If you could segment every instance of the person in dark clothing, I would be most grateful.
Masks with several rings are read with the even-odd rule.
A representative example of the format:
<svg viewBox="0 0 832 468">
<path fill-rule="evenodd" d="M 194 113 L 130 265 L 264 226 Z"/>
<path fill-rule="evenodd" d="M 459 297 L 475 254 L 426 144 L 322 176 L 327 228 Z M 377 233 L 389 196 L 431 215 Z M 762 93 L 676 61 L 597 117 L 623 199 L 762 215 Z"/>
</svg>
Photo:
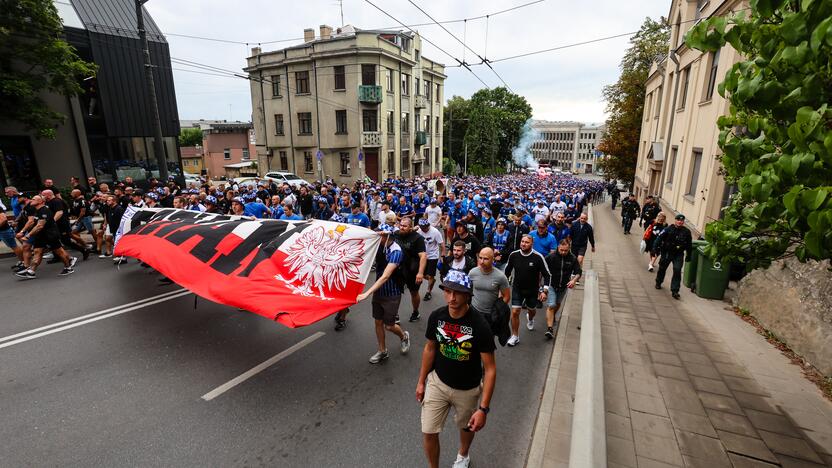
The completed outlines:
<svg viewBox="0 0 832 468">
<path fill-rule="evenodd" d="M 609 193 L 611 197 L 611 209 L 614 211 L 618 202 L 619 202 L 620 196 L 620 191 L 615 184 L 611 184 L 611 188 L 609 189 Z"/>
<path fill-rule="evenodd" d="M 481 248 L 481 243 L 479 239 L 469 232 L 464 221 L 461 220 L 457 222 L 455 229 L 456 233 L 452 240 L 452 245 L 457 241 L 461 241 L 465 244 L 466 250 L 465 255 L 476 263 L 476 258 Z"/>
<path fill-rule="evenodd" d="M 464 242 L 460 240 L 453 243 L 451 254 L 443 258 L 440 270 L 440 278 L 444 278 L 450 270 L 460 271 L 467 274 L 477 265 L 473 259 L 466 255 L 466 246 Z"/>
<path fill-rule="evenodd" d="M 311 195 L 306 187 L 301 187 L 299 194 L 297 197 L 297 204 L 299 208 L 301 215 L 308 219 L 312 216 L 313 210 L 313 204 L 314 200 L 312 195 Z"/>
<path fill-rule="evenodd" d="M 640 225 L 646 230 L 656 218 L 656 217 L 661 210 L 658 204 L 653 196 L 649 195 L 646 198 L 645 203 L 641 210 Z"/>
<path fill-rule="evenodd" d="M 573 223 L 570 230 L 571 246 L 571 252 L 576 256 L 578 263 L 582 266 L 588 244 L 591 245 L 592 252 L 595 252 L 595 243 L 593 229 L 591 225 L 587 221 L 589 216 L 583 212 L 579 217 L 578 221 Z"/>
<path fill-rule="evenodd" d="M 547 330 L 545 335 L 548 340 L 554 338 L 554 325 L 557 312 L 569 289 L 573 288 L 580 278 L 582 273 L 581 265 L 577 258 L 570 250 L 570 242 L 565 239 L 560 241 L 556 252 L 545 257 L 546 264 L 551 275 L 550 282 L 548 286 L 546 319 L 547 321 Z"/>
<path fill-rule="evenodd" d="M 484 228 L 479 216 L 474 209 L 469 209 L 467 214 L 461 220 L 457 221 L 457 225 L 462 224 L 466 227 L 468 232 L 474 236 L 478 240 L 481 245 L 484 241 Z"/>
<path fill-rule="evenodd" d="M 505 274 L 510 280 L 512 286 L 511 299 L 512 310 L 511 315 L 511 324 L 512 334 L 507 343 L 511 348 L 519 343 L 519 314 L 524 307 L 527 311 L 527 329 L 530 331 L 534 329 L 534 318 L 536 314 L 536 309 L 542 306 L 541 301 L 545 300 L 548 291 L 546 286 L 550 283 L 550 274 L 544 258 L 541 254 L 533 249 L 533 238 L 527 234 L 521 238 L 520 248 L 509 255 L 506 266 Z"/>
<path fill-rule="evenodd" d="M 639 216 L 640 211 L 640 207 L 638 203 L 635 199 L 635 195 L 631 192 L 627 198 L 622 203 L 622 225 L 624 230 L 624 234 L 629 234 L 634 220 Z"/>
<path fill-rule="evenodd" d="M 424 278 L 424 272 L 427 264 L 426 247 L 424 239 L 419 233 L 413 229 L 413 218 L 403 218 L 400 222 L 400 227 L 394 237 L 396 242 L 400 247 L 403 253 L 403 257 L 400 268 L 406 287 L 410 292 L 413 311 L 408 321 L 413 322 L 419 320 L 420 316 L 419 308 L 421 300 L 419 293 L 419 289 Z"/>
<path fill-rule="evenodd" d="M 32 223 L 28 223 L 25 231 L 20 232 L 15 236 L 26 242 L 31 241 L 34 253 L 28 267 L 15 273 L 17 277 L 28 280 L 36 278 L 36 271 L 41 261 L 44 249 L 48 249 L 63 262 L 65 268 L 61 271 L 60 276 L 66 276 L 74 273 L 74 266 L 77 261 L 76 257 L 70 257 L 61 245 L 60 234 L 52 212 L 46 205 L 42 196 L 37 195 L 32 198 L 30 205 L 33 211 Z"/>
<path fill-rule="evenodd" d="M 681 281 L 683 261 L 690 261 L 692 252 L 692 235 L 689 229 L 685 225 L 685 216 L 682 214 L 676 214 L 674 225 L 667 228 L 659 239 L 661 254 L 655 285 L 656 289 L 661 289 L 668 265 L 673 264 L 673 272 L 670 286 L 673 298 L 679 300 L 680 296 L 679 292 Z"/>
<path fill-rule="evenodd" d="M 53 190 L 45 190 L 40 194 L 46 202 L 46 205 L 53 213 L 61 242 L 65 248 L 71 248 L 83 254 L 83 259 L 87 260 L 90 254 L 83 242 L 77 242 L 71 237 L 72 231 L 70 220 L 70 214 L 69 205 L 63 200 L 54 195 Z M 56 256 L 54 259 L 47 263 L 56 263 L 60 261 Z"/>
<path fill-rule="evenodd" d="M 522 217 L 513 214 L 513 222 L 507 227 L 509 232 L 508 239 L 505 245 L 504 252 L 510 253 L 516 250 L 520 249 L 520 243 L 523 236 L 530 233 L 530 229 L 528 225 L 522 221 Z M 507 259 L 508 255 L 504 255 L 502 259 Z"/>
<path fill-rule="evenodd" d="M 648 271 L 653 272 L 660 253 L 660 240 L 663 233 L 669 226 L 666 222 L 666 215 L 661 211 L 647 229 L 645 236 L 646 250 L 651 258 L 648 264 Z"/>
</svg>

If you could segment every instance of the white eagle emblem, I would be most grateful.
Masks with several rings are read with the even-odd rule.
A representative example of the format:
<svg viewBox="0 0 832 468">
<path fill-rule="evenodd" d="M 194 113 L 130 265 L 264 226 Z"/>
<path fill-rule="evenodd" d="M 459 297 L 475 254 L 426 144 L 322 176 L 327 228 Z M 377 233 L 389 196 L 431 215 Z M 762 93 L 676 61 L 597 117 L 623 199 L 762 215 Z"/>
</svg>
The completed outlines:
<svg viewBox="0 0 832 468">
<path fill-rule="evenodd" d="M 283 282 L 296 294 L 311 297 L 316 295 L 313 289 L 317 289 L 319 297 L 324 300 L 332 300 L 325 296 L 324 288 L 340 290 L 346 286 L 348 280 L 356 280 L 360 278 L 360 267 L 363 262 L 364 239 L 341 239 L 348 226 L 338 225 L 335 229 L 326 231 L 323 225 L 308 229 L 299 236 L 288 250 L 288 254 L 284 264 L 294 276 L 288 280 L 277 274 L 275 278 Z M 294 282 L 302 283 L 297 287 Z"/>
</svg>

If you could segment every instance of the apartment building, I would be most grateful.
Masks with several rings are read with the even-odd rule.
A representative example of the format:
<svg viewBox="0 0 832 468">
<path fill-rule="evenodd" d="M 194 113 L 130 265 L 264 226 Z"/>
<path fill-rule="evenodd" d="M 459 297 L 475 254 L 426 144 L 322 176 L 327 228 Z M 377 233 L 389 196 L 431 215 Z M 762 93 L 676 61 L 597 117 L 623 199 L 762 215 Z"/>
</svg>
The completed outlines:
<svg viewBox="0 0 832 468">
<path fill-rule="evenodd" d="M 717 119 L 728 112 L 729 103 L 717 93 L 717 88 L 727 70 L 741 58 L 729 44 L 715 53 L 704 53 L 688 48 L 684 41 L 684 36 L 698 19 L 729 14 L 747 7 L 747 2 L 732 0 L 699 0 L 695 1 L 673 0 L 669 16 L 672 27 L 667 55 L 652 66 L 647 80 L 644 111 L 634 189 L 639 201 L 650 195 L 659 196 L 664 211 L 685 214 L 690 227 L 699 234 L 703 233 L 707 223 L 720 217 L 722 208 L 728 204 L 735 188 L 726 184 L 720 172 Z"/>
<path fill-rule="evenodd" d="M 596 149 L 603 135 L 604 126 L 588 125 L 579 122 L 567 121 L 553 121 L 537 120 L 532 123 L 532 127 L 537 131 L 537 136 L 530 149 L 537 162 L 578 173 L 591 173 L 597 169 L 597 159 L 603 155 Z"/>
<path fill-rule="evenodd" d="M 181 128 L 200 128 L 203 133 L 203 140 L 201 145 L 197 147 L 182 148 L 183 168 L 185 172 L 192 174 L 201 174 L 215 180 L 225 177 L 232 178 L 244 175 L 257 175 L 259 169 L 256 158 L 256 138 L 252 123 L 248 122 L 220 120 L 181 120 L 180 124 Z"/>
<path fill-rule="evenodd" d="M 258 47 L 253 48 L 245 70 L 252 77 L 251 92 L 258 166 L 261 173 L 271 170 L 289 170 L 308 180 L 322 179 L 327 176 L 346 183 L 367 177 L 378 181 L 393 176 L 409 177 L 442 171 L 442 149 L 444 66 L 421 55 L 421 36 L 409 32 L 362 30 L 348 25 L 333 31 L 331 27 L 322 24 L 318 38 L 313 29 L 304 29 L 304 43 L 276 51 L 263 51 Z"/>
</svg>

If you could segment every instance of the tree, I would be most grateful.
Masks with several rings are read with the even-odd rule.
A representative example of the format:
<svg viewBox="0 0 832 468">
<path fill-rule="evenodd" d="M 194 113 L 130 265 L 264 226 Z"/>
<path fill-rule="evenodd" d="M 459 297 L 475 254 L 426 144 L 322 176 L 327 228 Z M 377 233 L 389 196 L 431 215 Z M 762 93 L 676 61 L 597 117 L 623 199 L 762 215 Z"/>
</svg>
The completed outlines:
<svg viewBox="0 0 832 468">
<path fill-rule="evenodd" d="M 522 126 L 532 116 L 532 109 L 525 98 L 501 88 L 482 89 L 473 94 L 468 100 L 458 96 L 452 97 L 445 106 L 444 115 L 445 154 L 450 156 L 462 167 L 464 163 L 464 143 L 468 141 L 468 164 L 470 168 L 476 165 L 485 173 L 494 173 L 511 159 L 511 150 L 517 144 Z"/>
<path fill-rule="evenodd" d="M 621 75 L 615 84 L 605 86 L 602 93 L 607 105 L 608 118 L 606 122 L 606 130 L 597 149 L 610 156 L 598 163 L 609 177 L 620 180 L 633 185 L 637 160 L 646 87 L 645 83 L 652 63 L 666 53 L 669 36 L 669 29 L 663 20 L 659 22 L 646 18 L 639 31 L 630 40 L 631 45 L 620 62 Z"/>
<path fill-rule="evenodd" d="M 49 108 L 41 96 L 45 93 L 55 93 L 67 96 L 79 95 L 82 90 L 79 80 L 95 75 L 96 66 L 83 60 L 76 54 L 75 49 L 62 39 L 63 27 L 52 0 L 0 0 L 0 106 L 3 110 L 0 119 L 22 123 L 26 131 L 32 131 L 37 138 L 55 138 L 56 127 L 65 121 L 66 116 Z"/>
<path fill-rule="evenodd" d="M 196 127 L 192 128 L 183 128 L 180 130 L 179 141 L 179 146 L 194 146 L 201 145 L 203 141 L 203 133 L 201 129 Z"/>
<path fill-rule="evenodd" d="M 722 219 L 711 223 L 705 229 L 709 255 L 746 264 L 753 268 L 767 266 L 775 259 L 794 256 L 801 261 L 831 259 L 832 251 L 832 111 L 828 104 L 832 95 L 832 68 L 828 65 L 832 52 L 832 2 L 817 0 L 790 1 L 780 0 L 750 0 L 751 12 L 748 18 L 742 13 L 729 17 L 712 18 L 693 27 L 686 37 L 688 46 L 704 51 L 715 51 L 729 43 L 744 59 L 728 69 L 718 91 L 730 101 L 729 114 L 718 118 L 720 157 L 727 183 L 737 185 L 738 192 L 723 213 Z"/>
</svg>

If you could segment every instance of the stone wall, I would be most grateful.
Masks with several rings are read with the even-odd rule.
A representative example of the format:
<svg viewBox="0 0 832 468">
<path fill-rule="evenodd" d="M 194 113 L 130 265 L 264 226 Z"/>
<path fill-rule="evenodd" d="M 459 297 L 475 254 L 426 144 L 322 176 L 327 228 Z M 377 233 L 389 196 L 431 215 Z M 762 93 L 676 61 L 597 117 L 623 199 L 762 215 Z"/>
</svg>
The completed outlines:
<svg viewBox="0 0 832 468">
<path fill-rule="evenodd" d="M 829 261 L 801 263 L 793 258 L 773 263 L 769 268 L 753 271 L 740 281 L 738 292 L 738 306 L 749 311 L 759 321 L 761 325 L 772 332 L 792 349 L 818 368 L 825 376 L 832 376 L 832 274 Z"/>
</svg>

